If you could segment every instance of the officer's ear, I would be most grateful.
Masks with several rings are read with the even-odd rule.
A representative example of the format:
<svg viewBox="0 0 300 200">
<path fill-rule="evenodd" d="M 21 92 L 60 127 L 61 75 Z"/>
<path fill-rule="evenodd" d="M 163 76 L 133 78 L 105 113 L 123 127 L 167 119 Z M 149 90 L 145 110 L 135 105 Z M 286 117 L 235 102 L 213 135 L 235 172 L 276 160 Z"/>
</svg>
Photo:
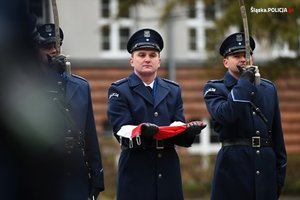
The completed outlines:
<svg viewBox="0 0 300 200">
<path fill-rule="evenodd" d="M 135 67 L 133 65 L 133 54 L 132 52 L 130 59 L 130 63 L 131 67 Z"/>
<path fill-rule="evenodd" d="M 227 56 L 223 58 L 223 64 L 227 69 L 228 67 L 227 68 L 228 64 L 228 57 Z"/>
</svg>

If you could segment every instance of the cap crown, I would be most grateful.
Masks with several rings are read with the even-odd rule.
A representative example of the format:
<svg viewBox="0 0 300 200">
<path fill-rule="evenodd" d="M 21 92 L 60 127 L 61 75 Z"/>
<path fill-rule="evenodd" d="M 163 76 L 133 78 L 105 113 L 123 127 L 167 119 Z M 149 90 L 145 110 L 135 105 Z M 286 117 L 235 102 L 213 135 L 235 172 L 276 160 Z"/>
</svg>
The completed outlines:
<svg viewBox="0 0 300 200">
<path fill-rule="evenodd" d="M 47 23 L 49 24 L 40 25 L 42 26 L 37 27 L 37 29 L 40 35 L 40 44 L 43 45 L 47 45 L 45 44 L 51 43 L 56 41 L 56 38 L 55 25 L 51 23 Z M 64 36 L 63 32 L 61 28 L 59 28 L 60 32 L 60 41 L 61 45 L 64 37 Z"/>
<path fill-rule="evenodd" d="M 164 45 L 163 40 L 160 34 L 154 30 L 153 29 L 145 28 L 147 29 L 143 29 L 139 30 L 132 35 L 128 41 L 127 46 L 127 51 L 130 53 L 134 52 L 135 50 L 140 49 L 147 48 L 156 50 L 160 52 L 163 49 Z"/>
<path fill-rule="evenodd" d="M 226 57 L 228 55 L 240 52 L 244 52 L 246 51 L 245 44 L 245 35 L 243 32 L 239 32 L 230 35 L 223 41 L 220 47 L 219 52 L 222 56 Z M 255 43 L 254 39 L 250 36 L 250 43 L 251 53 L 255 48 Z"/>
</svg>

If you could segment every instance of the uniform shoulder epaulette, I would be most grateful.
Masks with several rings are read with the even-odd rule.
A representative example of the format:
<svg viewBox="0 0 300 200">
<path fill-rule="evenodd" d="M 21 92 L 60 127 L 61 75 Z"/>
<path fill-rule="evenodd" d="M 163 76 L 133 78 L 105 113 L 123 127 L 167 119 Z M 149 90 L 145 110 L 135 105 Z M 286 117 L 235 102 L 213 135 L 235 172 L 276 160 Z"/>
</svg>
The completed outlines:
<svg viewBox="0 0 300 200">
<path fill-rule="evenodd" d="M 224 81 L 224 79 L 217 79 L 213 80 L 209 80 L 208 83 L 223 83 Z"/>
<path fill-rule="evenodd" d="M 174 85 L 179 86 L 179 84 L 177 82 L 164 78 L 161 79 L 163 80 Z"/>
<path fill-rule="evenodd" d="M 111 84 L 113 85 L 119 85 L 127 81 L 127 78 L 123 78 L 121 79 L 116 81 Z"/>
<path fill-rule="evenodd" d="M 72 74 L 71 73 L 72 77 L 80 79 L 86 82 L 88 82 L 87 79 L 84 78 L 76 74 Z"/>
<path fill-rule="evenodd" d="M 271 81 L 267 79 L 261 78 L 261 80 L 262 80 L 269 83 L 273 85 L 274 83 Z"/>
</svg>

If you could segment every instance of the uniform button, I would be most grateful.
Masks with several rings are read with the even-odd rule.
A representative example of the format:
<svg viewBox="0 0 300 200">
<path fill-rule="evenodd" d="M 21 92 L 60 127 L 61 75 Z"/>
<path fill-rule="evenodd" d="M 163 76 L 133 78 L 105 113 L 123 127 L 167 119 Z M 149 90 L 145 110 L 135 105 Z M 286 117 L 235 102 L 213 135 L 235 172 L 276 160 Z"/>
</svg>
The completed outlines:
<svg viewBox="0 0 300 200">
<path fill-rule="evenodd" d="M 252 97 L 254 94 L 255 96 L 255 92 L 251 92 Z"/>
<path fill-rule="evenodd" d="M 159 157 L 157 158 L 161 158 L 162 156 L 162 154 L 160 152 L 157 156 Z"/>
<path fill-rule="evenodd" d="M 66 132 L 71 133 L 71 130 L 70 129 Z"/>
<path fill-rule="evenodd" d="M 158 116 L 158 112 L 154 112 L 154 116 L 157 117 Z"/>
<path fill-rule="evenodd" d="M 67 112 L 69 112 L 69 109 L 67 108 L 64 110 Z"/>
<path fill-rule="evenodd" d="M 253 111 L 252 114 L 255 115 L 256 115 L 256 112 Z"/>
<path fill-rule="evenodd" d="M 256 171 L 256 175 L 260 175 L 260 171 Z"/>
<path fill-rule="evenodd" d="M 62 85 L 62 82 L 60 81 L 57 82 L 58 85 Z"/>
<path fill-rule="evenodd" d="M 158 174 L 158 178 L 162 178 L 162 174 L 160 174 L 162 173 Z"/>
<path fill-rule="evenodd" d="M 257 130 L 256 133 L 256 135 L 259 135 L 260 133 L 261 132 Z"/>
<path fill-rule="evenodd" d="M 256 154 L 259 155 L 260 153 L 259 149 L 258 151 L 257 149 Z"/>
</svg>

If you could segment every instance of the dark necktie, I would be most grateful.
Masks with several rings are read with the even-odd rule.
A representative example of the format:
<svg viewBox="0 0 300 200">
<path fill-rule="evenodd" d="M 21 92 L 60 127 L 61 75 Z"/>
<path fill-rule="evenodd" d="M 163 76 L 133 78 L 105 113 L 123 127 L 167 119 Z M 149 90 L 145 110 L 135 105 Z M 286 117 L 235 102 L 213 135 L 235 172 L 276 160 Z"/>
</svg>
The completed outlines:
<svg viewBox="0 0 300 200">
<path fill-rule="evenodd" d="M 148 89 L 152 96 L 153 96 L 153 90 L 150 86 L 146 86 L 147 90 Z"/>
</svg>

